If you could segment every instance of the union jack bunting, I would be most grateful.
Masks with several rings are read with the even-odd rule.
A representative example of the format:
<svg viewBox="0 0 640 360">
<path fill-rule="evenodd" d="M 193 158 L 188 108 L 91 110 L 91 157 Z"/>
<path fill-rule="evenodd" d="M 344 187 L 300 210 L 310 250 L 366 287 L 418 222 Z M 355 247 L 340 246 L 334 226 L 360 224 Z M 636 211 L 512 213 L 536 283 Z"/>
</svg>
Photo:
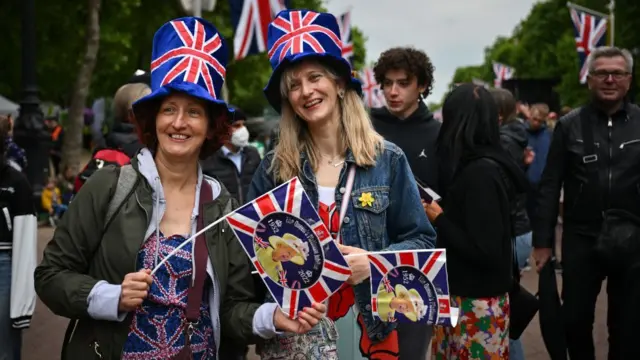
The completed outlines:
<svg viewBox="0 0 640 360">
<path fill-rule="evenodd" d="M 231 17 L 234 28 L 234 55 L 235 59 L 239 60 L 250 55 L 267 51 L 267 36 L 268 26 L 272 19 L 281 11 L 289 7 L 290 0 L 230 0 Z"/>
<path fill-rule="evenodd" d="M 587 79 L 588 69 L 587 59 L 590 53 L 595 49 L 606 44 L 606 38 L 608 17 L 604 16 L 600 16 L 569 5 L 571 19 L 574 26 L 576 45 L 576 49 L 578 54 L 580 69 L 579 77 L 580 83 L 585 83 Z"/>
<path fill-rule="evenodd" d="M 154 59 L 151 63 L 152 80 L 157 78 L 153 72 L 160 71 L 164 74 L 159 85 L 155 84 L 153 88 L 160 87 L 178 80 L 194 83 L 202 83 L 212 97 L 217 100 L 217 92 L 216 88 L 221 86 L 226 74 L 225 66 L 218 59 L 217 52 L 224 48 L 220 35 L 216 32 L 212 34 L 207 32 L 205 26 L 199 21 L 192 20 L 188 23 L 184 20 L 174 20 L 169 23 L 175 33 L 172 42 L 166 43 L 164 48 L 154 48 Z M 174 43 L 179 41 L 179 47 Z M 216 80 L 212 76 L 217 76 Z"/>
<path fill-rule="evenodd" d="M 515 69 L 506 65 L 493 61 L 493 70 L 495 75 L 494 86 L 497 88 L 501 87 L 502 81 L 511 79 L 515 73 Z"/>
<path fill-rule="evenodd" d="M 376 108 L 385 106 L 384 96 L 380 87 L 376 82 L 372 68 L 365 68 L 359 72 L 359 76 L 362 83 L 362 87 L 364 98 L 364 102 L 366 107 L 371 108 Z"/>
<path fill-rule="evenodd" d="M 353 65 L 354 48 L 351 35 L 351 15 L 349 10 L 339 17 L 339 23 L 342 42 L 342 56 Z"/>
<path fill-rule="evenodd" d="M 440 122 L 442 122 L 442 108 L 439 108 L 433 112 L 434 119 L 435 119 Z"/>
<path fill-rule="evenodd" d="M 320 18 L 321 14 L 316 12 L 308 11 L 304 13 L 301 11 L 292 11 L 276 17 L 272 22 L 273 28 L 278 30 L 283 33 L 274 43 L 269 50 L 268 54 L 271 62 L 275 61 L 280 62 L 288 54 L 298 54 L 304 52 L 305 45 L 311 48 L 314 53 L 324 53 L 327 51 L 318 37 L 321 33 L 339 49 L 342 49 L 342 42 L 339 36 L 329 28 L 315 22 Z"/>
<path fill-rule="evenodd" d="M 446 266 L 446 256 L 444 248 L 431 250 L 411 250 L 407 251 L 372 253 L 368 255 L 371 273 L 371 304 L 373 316 L 385 322 L 415 322 L 433 325 L 456 326 L 459 310 L 451 306 Z"/>
<path fill-rule="evenodd" d="M 271 295 L 285 314 L 292 318 L 296 318 L 299 311 L 313 302 L 323 302 L 339 289 L 351 274 L 351 270 L 323 222 L 313 206 L 299 181 L 296 177 L 238 209 L 226 218 L 228 223 L 266 285 Z"/>
</svg>

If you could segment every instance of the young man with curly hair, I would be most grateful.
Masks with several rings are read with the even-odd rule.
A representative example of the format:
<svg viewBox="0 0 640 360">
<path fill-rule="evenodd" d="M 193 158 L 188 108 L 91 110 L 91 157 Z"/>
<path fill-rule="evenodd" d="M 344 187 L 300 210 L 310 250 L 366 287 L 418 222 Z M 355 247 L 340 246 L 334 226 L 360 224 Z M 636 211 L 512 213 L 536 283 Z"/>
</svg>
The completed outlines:
<svg viewBox="0 0 640 360">
<path fill-rule="evenodd" d="M 376 131 L 380 133 L 385 139 L 398 145 L 404 152 L 407 157 L 414 175 L 419 181 L 437 191 L 438 167 L 435 155 L 435 146 L 440 127 L 440 123 L 436 120 L 423 101 L 431 92 L 434 81 L 433 77 L 434 67 L 428 56 L 422 51 L 409 47 L 395 47 L 383 52 L 374 67 L 374 74 L 376 82 L 381 86 L 386 102 L 386 107 L 371 110 L 371 118 Z"/>
</svg>

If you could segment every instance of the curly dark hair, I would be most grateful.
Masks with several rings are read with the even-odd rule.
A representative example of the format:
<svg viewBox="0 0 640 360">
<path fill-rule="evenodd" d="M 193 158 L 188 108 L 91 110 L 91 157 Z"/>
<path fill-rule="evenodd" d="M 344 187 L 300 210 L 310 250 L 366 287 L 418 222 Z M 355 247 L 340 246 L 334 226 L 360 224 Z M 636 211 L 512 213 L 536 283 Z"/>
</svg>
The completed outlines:
<svg viewBox="0 0 640 360">
<path fill-rule="evenodd" d="M 379 58 L 373 69 L 376 82 L 382 86 L 387 72 L 391 70 L 404 70 L 410 76 L 416 76 L 418 86 L 425 86 L 425 90 L 422 94 L 425 98 L 432 92 L 434 80 L 433 75 L 435 68 L 430 59 L 423 51 L 410 47 L 396 47 L 387 50 L 382 53 Z"/>
<path fill-rule="evenodd" d="M 217 151 L 230 139 L 231 133 L 231 127 L 225 105 L 212 104 L 206 107 L 209 121 L 210 130 L 213 134 L 212 139 L 206 138 L 200 150 L 199 159 L 205 159 Z M 135 123 L 139 139 L 145 147 L 155 153 L 158 142 L 156 128 L 156 117 L 160 109 L 162 102 L 162 98 L 154 101 L 147 103 L 135 109 Z"/>
</svg>

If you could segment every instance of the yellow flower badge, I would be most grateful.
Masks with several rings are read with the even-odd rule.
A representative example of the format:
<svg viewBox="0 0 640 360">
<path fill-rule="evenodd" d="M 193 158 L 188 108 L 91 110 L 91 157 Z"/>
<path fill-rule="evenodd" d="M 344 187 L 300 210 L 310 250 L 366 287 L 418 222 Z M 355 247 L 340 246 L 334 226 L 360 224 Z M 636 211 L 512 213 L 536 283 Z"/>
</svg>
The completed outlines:
<svg viewBox="0 0 640 360">
<path fill-rule="evenodd" d="M 369 191 L 365 193 L 362 193 L 359 199 L 357 199 L 361 202 L 361 206 L 365 207 L 369 206 L 370 208 L 373 204 L 373 203 L 375 200 Z"/>
</svg>

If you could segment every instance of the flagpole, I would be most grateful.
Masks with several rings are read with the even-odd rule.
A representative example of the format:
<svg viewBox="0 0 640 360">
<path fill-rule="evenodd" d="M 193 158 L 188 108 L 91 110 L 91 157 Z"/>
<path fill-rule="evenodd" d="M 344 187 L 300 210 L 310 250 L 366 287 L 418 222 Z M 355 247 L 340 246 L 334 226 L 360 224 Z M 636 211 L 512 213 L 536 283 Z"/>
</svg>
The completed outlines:
<svg viewBox="0 0 640 360">
<path fill-rule="evenodd" d="M 192 8 L 193 16 L 196 17 L 202 17 L 202 0 L 192 0 Z"/>
<path fill-rule="evenodd" d="M 609 5 L 608 5 L 610 13 L 609 17 L 610 23 L 610 38 L 611 46 L 615 46 L 614 40 L 615 38 L 615 24 L 614 20 L 615 16 L 614 14 L 615 8 L 615 0 L 610 0 Z"/>
<path fill-rule="evenodd" d="M 574 8 L 581 11 L 585 12 L 602 17 L 607 18 L 611 15 L 603 13 L 575 4 L 571 2 L 567 2 L 567 6 L 571 8 Z"/>
</svg>

